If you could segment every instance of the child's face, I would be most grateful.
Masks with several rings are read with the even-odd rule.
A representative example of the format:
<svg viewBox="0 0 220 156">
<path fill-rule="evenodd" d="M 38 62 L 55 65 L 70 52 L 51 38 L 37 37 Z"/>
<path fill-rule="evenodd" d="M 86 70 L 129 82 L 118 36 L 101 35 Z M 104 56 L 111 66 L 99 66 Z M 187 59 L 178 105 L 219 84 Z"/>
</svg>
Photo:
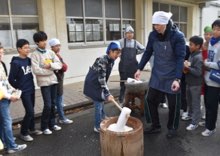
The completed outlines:
<svg viewBox="0 0 220 156">
<path fill-rule="evenodd" d="M 215 38 L 219 38 L 220 36 L 220 27 L 218 26 L 214 26 L 213 29 L 213 37 Z"/>
<path fill-rule="evenodd" d="M 189 48 L 191 53 L 195 52 L 200 50 L 200 45 L 197 45 L 192 42 L 189 42 Z"/>
<path fill-rule="evenodd" d="M 204 33 L 204 37 L 207 43 L 208 41 L 209 43 L 211 36 L 212 38 L 212 33 L 210 32 L 206 32 L 208 33 Z"/>
<path fill-rule="evenodd" d="M 134 33 L 130 32 L 126 32 L 125 37 L 130 40 L 133 39 L 134 35 Z"/>
<path fill-rule="evenodd" d="M 21 56 L 27 57 L 30 52 L 30 49 L 29 44 L 26 44 L 21 47 L 23 48 L 18 48 L 18 51 Z"/>
<path fill-rule="evenodd" d="M 41 41 L 38 43 L 37 44 L 40 49 L 46 49 L 47 41 L 45 40 L 46 41 Z"/>
<path fill-rule="evenodd" d="M 2 48 L 0 48 L 0 61 L 2 61 L 4 54 L 4 49 Z"/>
<path fill-rule="evenodd" d="M 113 50 L 115 51 L 110 50 L 109 55 L 110 58 L 114 60 L 116 60 L 121 54 L 121 50 Z"/>
<path fill-rule="evenodd" d="M 52 50 L 56 53 L 58 53 L 60 51 L 61 45 L 59 44 L 56 45 L 51 47 Z"/>
</svg>

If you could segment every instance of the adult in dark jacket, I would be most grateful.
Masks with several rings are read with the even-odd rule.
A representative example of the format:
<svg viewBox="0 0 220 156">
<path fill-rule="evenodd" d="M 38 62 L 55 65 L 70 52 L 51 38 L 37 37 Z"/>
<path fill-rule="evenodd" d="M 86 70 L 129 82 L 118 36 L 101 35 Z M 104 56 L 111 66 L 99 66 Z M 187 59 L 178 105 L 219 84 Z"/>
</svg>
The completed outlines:
<svg viewBox="0 0 220 156">
<path fill-rule="evenodd" d="M 150 33 L 147 45 L 146 50 L 139 64 L 138 70 L 135 74 L 135 79 L 140 79 L 141 71 L 149 60 L 153 53 L 154 55 L 154 64 L 149 84 L 149 87 L 146 99 L 145 108 L 145 116 L 147 121 L 152 123 L 151 128 L 144 132 L 148 134 L 161 132 L 161 127 L 158 114 L 158 106 L 163 96 L 166 95 L 168 101 L 169 109 L 169 117 L 167 125 L 168 130 L 167 137 L 174 137 L 179 124 L 180 108 L 180 80 L 182 75 L 183 65 L 185 54 L 185 43 L 184 34 L 178 30 L 178 28 L 172 23 L 171 19 L 172 13 L 162 12 L 164 11 L 159 11 L 154 13 L 152 20 L 154 30 Z"/>
</svg>

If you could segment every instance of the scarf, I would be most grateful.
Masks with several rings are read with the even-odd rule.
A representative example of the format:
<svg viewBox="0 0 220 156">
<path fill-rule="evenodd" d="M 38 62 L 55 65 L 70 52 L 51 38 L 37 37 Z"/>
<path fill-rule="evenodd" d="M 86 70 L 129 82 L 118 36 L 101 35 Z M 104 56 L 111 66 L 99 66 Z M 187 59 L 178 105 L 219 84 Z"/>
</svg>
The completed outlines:
<svg viewBox="0 0 220 156">
<path fill-rule="evenodd" d="M 213 46 L 214 45 L 219 41 L 220 41 L 220 38 L 216 38 L 212 37 L 210 40 L 210 44 Z"/>
</svg>

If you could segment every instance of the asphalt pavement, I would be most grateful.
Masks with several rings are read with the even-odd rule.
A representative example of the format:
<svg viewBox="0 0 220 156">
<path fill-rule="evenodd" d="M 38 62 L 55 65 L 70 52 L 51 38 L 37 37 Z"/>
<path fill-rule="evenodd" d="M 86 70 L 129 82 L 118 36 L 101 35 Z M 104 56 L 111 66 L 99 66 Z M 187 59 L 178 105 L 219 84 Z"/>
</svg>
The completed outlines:
<svg viewBox="0 0 220 156">
<path fill-rule="evenodd" d="M 69 125 L 62 125 L 62 130 L 53 132 L 53 134 L 48 136 L 43 135 L 34 137 L 34 141 L 30 143 L 27 143 L 28 147 L 23 151 L 19 152 L 15 154 L 9 154 L 12 156 L 100 156 L 100 146 L 99 135 L 93 131 L 94 115 L 94 107 L 75 113 L 67 116 L 74 120 L 73 124 Z M 194 131 L 189 132 L 189 131 L 184 130 L 189 123 L 189 121 L 180 121 L 180 127 L 178 131 L 178 135 L 176 138 L 168 139 L 166 137 L 167 130 L 166 127 L 167 118 L 168 114 L 168 110 L 166 109 L 159 108 L 162 127 L 162 132 L 158 134 L 144 135 L 144 156 L 219 156 L 220 150 L 219 146 L 220 138 L 220 131 L 218 126 L 216 134 L 210 137 L 205 137 L 201 136 L 201 133 L 204 129 L 204 127 L 200 127 Z M 120 112 L 119 111 L 114 104 L 109 103 L 105 105 L 105 110 L 108 116 L 118 116 Z M 136 113 L 132 113 L 132 116 L 139 118 L 143 123 L 145 129 L 151 125 L 145 123 L 145 119 Z M 18 138 L 19 130 L 15 130 L 15 135 L 17 138 L 16 143 L 25 143 Z M 219 120 L 218 125 L 220 125 Z"/>
</svg>

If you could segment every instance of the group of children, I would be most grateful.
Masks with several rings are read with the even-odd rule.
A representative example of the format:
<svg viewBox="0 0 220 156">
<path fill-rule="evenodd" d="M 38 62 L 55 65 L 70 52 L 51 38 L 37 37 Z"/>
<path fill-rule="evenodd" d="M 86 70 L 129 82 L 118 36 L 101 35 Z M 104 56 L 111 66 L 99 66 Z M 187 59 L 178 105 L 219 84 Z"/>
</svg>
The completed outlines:
<svg viewBox="0 0 220 156">
<path fill-rule="evenodd" d="M 203 44 L 203 38 L 199 36 L 192 36 L 189 40 L 189 44 L 188 49 L 189 53 L 187 58 L 184 63 L 184 67 L 183 72 L 185 77 L 185 81 L 181 89 L 187 94 L 182 94 L 182 96 L 185 101 L 185 103 L 189 104 L 184 106 L 184 112 L 182 118 L 184 120 L 191 120 L 190 124 L 185 129 L 189 131 L 194 130 L 200 125 L 204 125 L 206 129 L 202 132 L 202 136 L 211 136 L 215 132 L 217 117 L 218 107 L 220 88 L 220 83 L 212 79 L 211 76 L 213 69 L 218 70 L 220 69 L 220 20 L 215 20 L 210 28 L 210 26 L 205 27 L 204 34 L 205 41 Z M 97 58 L 95 62 L 89 71 L 86 77 L 85 81 L 84 90 L 84 94 L 92 99 L 94 103 L 95 107 L 95 122 L 94 131 L 99 133 L 100 127 L 100 122 L 106 117 L 103 108 L 103 103 L 105 100 L 110 101 L 114 98 L 110 93 L 106 84 L 110 74 L 115 59 L 120 56 L 121 52 L 121 48 L 119 42 L 111 42 L 108 47 L 107 51 L 107 55 Z M 205 105 L 205 111 L 203 116 L 201 110 L 201 100 Z M 205 120 L 205 124 L 200 121 L 202 115 Z M 187 111 L 188 106 L 188 113 Z"/>
<path fill-rule="evenodd" d="M 190 54 L 188 59 L 184 63 L 184 70 L 186 85 L 186 101 L 188 105 L 188 113 L 183 113 L 182 118 L 184 120 L 191 120 L 191 123 L 185 129 L 190 131 L 195 129 L 199 126 L 205 126 L 205 131 L 201 132 L 202 136 L 210 136 L 215 133 L 216 129 L 216 123 L 217 119 L 219 98 L 220 88 L 220 84 L 218 80 L 212 78 L 213 71 L 219 71 L 220 67 L 220 62 L 219 64 L 220 56 L 220 20 L 217 20 L 212 23 L 212 26 L 206 26 L 204 29 L 204 35 L 205 41 L 203 44 L 203 39 L 198 36 L 194 36 L 190 38 L 189 42 L 189 46 Z M 204 108 L 205 105 L 205 110 L 204 114 L 200 111 Z M 204 122 L 199 122 L 201 118 L 205 120 Z"/>
<path fill-rule="evenodd" d="M 25 115 L 23 119 L 20 134 L 20 138 L 25 141 L 32 141 L 35 139 L 30 135 L 39 135 L 43 134 L 47 135 L 52 134 L 52 130 L 56 131 L 61 130 L 60 126 L 56 125 L 55 116 L 55 106 L 56 106 L 59 118 L 58 122 L 62 124 L 71 124 L 73 121 L 69 119 L 64 115 L 63 106 L 63 85 L 64 73 L 67 69 L 67 64 L 65 64 L 60 54 L 60 47 L 61 45 L 58 39 L 54 38 L 49 41 L 49 46 L 50 44 L 52 50 L 46 49 L 47 41 L 47 36 L 45 32 L 41 31 L 34 34 L 33 39 L 37 46 L 36 50 L 32 53 L 31 57 L 28 57 L 30 52 L 29 42 L 24 39 L 19 39 L 16 44 L 16 46 L 19 56 L 14 56 L 11 61 L 11 66 L 10 71 L 8 77 L 6 67 L 3 61 L 4 50 L 2 46 L 0 46 L 0 90 L 2 97 L 0 97 L 0 137 L 8 153 L 13 153 L 24 149 L 28 146 L 26 144 L 18 145 L 15 142 L 15 138 L 13 137 L 12 126 L 12 121 L 9 110 L 10 102 L 16 102 L 19 98 L 18 96 L 13 94 L 13 90 L 19 90 L 22 92 L 21 97 L 22 102 L 25 109 Z M 35 129 L 34 113 L 35 99 L 35 89 L 33 77 L 32 71 L 36 77 L 37 83 L 40 88 L 42 94 L 44 105 L 42 114 L 41 119 L 41 129 L 39 130 Z"/>
<path fill-rule="evenodd" d="M 23 104 L 26 112 L 22 123 L 20 134 L 20 138 L 25 141 L 33 141 L 32 135 L 41 135 L 42 133 L 46 135 L 52 134 L 52 130 L 56 131 L 61 130 L 60 126 L 56 125 L 55 116 L 55 105 L 59 116 L 59 123 L 64 124 L 71 124 L 73 121 L 65 117 L 63 110 L 63 80 L 67 67 L 59 53 L 60 51 L 60 41 L 55 38 L 50 40 L 49 43 L 51 50 L 46 49 L 47 41 L 47 36 L 45 32 L 40 31 L 34 34 L 33 39 L 37 46 L 36 50 L 32 53 L 31 58 L 28 57 L 30 52 L 29 42 L 24 39 L 19 39 L 16 45 L 19 56 L 13 57 L 11 61 L 11 66 L 9 76 L 7 76 L 7 70 L 5 65 L 2 61 L 4 51 L 3 47 L 0 47 L 0 77 L 1 87 L 6 87 L 7 89 L 2 98 L 0 98 L 0 137 L 8 153 L 13 153 L 25 149 L 27 145 L 26 144 L 18 145 L 15 142 L 12 130 L 12 122 L 9 111 L 10 101 L 14 102 L 18 100 L 18 97 L 12 94 L 13 90 L 18 89 L 22 91 L 21 98 Z M 204 84 L 204 101 L 206 110 L 205 115 L 205 124 L 206 130 L 201 134 L 204 136 L 210 136 L 215 132 L 218 108 L 219 95 L 220 91 L 220 84 L 210 78 L 211 72 L 214 69 L 219 70 L 220 66 L 220 20 L 216 20 L 209 29 L 212 35 L 210 42 L 203 44 L 203 40 L 202 37 L 194 36 L 189 39 L 189 49 L 190 53 L 189 57 L 184 63 L 184 69 L 186 85 L 186 97 L 189 109 L 188 112 L 188 118 L 193 120 L 186 128 L 188 130 L 195 130 L 198 126 L 201 117 L 200 104 L 201 89 Z M 94 131 L 99 133 L 100 127 L 100 122 L 106 118 L 104 110 L 104 101 L 111 101 L 115 98 L 111 94 L 107 85 L 107 81 L 109 77 L 115 61 L 121 54 L 121 46 L 118 41 L 114 41 L 109 44 L 105 55 L 96 59 L 94 63 L 90 68 L 85 80 L 84 89 L 84 94 L 93 100 L 95 107 L 95 118 Z M 34 115 L 35 95 L 35 89 L 32 71 L 36 77 L 37 83 L 40 88 L 43 97 L 44 105 L 41 120 L 41 129 L 39 130 L 35 129 Z M 206 51 L 208 48 L 208 55 L 203 55 L 200 50 L 206 46 Z"/>
</svg>

